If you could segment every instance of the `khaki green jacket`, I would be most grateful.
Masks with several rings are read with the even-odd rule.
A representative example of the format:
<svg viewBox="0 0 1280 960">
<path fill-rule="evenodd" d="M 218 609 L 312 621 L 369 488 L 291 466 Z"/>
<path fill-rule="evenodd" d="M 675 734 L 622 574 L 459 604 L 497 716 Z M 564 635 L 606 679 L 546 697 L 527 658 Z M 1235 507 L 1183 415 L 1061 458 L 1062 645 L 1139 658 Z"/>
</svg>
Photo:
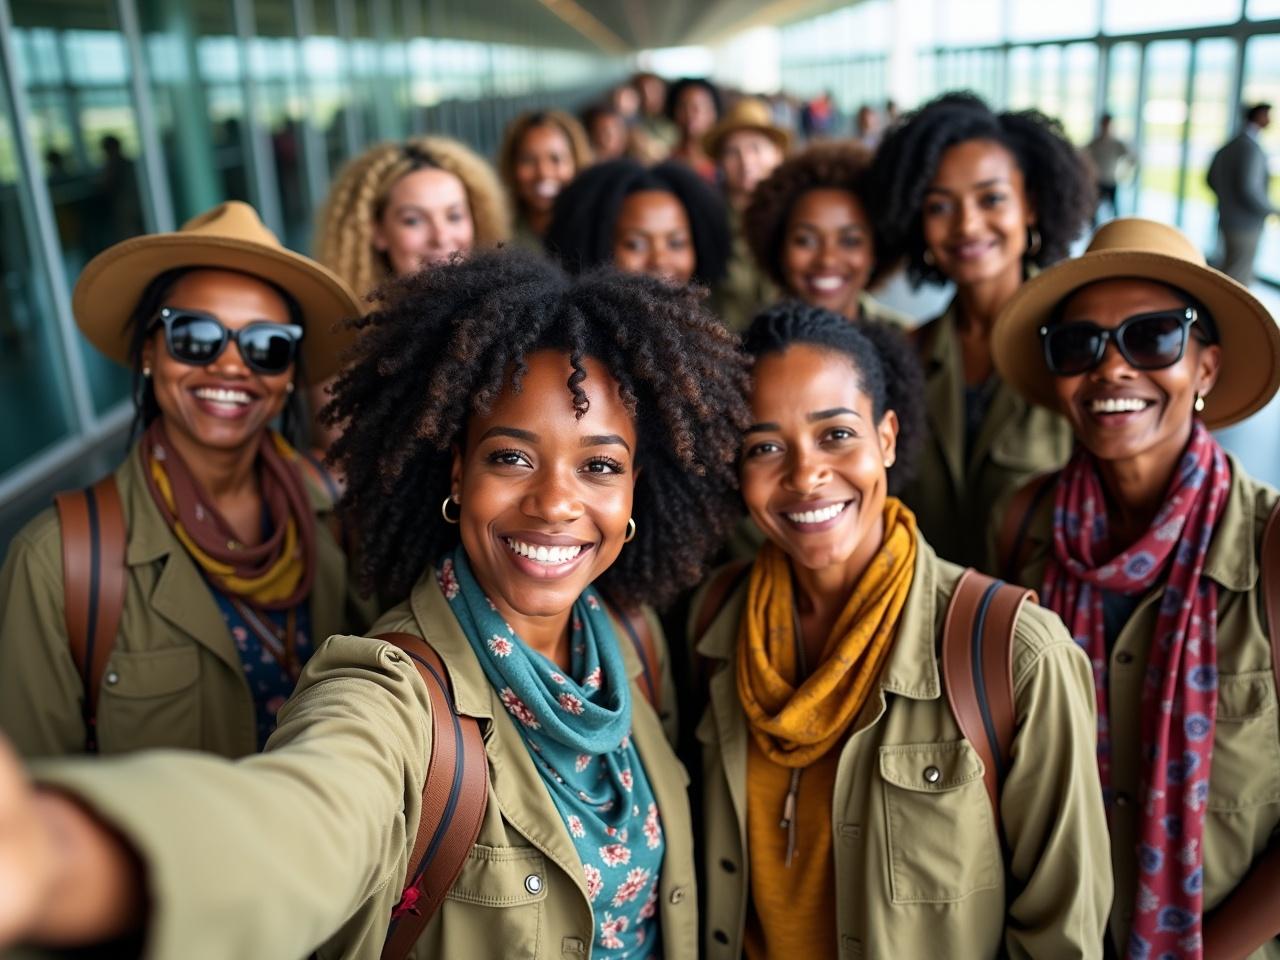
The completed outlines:
<svg viewBox="0 0 1280 960">
<path fill-rule="evenodd" d="M 1040 407 L 1031 405 L 1006 384 L 999 381 L 972 450 L 965 457 L 965 411 L 962 357 L 955 335 L 956 310 L 954 302 L 945 313 L 919 330 L 917 342 L 926 378 L 925 395 L 927 431 L 918 462 L 917 477 L 902 493 L 902 498 L 915 514 L 921 531 L 943 558 L 967 566 L 985 567 L 988 522 L 996 502 L 1037 473 L 1063 466 L 1070 453 L 1073 438 L 1065 419 Z"/>
<path fill-rule="evenodd" d="M 732 248 L 725 276 L 713 290 L 710 306 L 713 311 L 729 329 L 740 334 L 747 330 L 757 313 L 777 299 L 777 289 L 756 263 L 742 233 L 741 212 L 730 208 L 729 220 L 732 237 Z"/>
<path fill-rule="evenodd" d="M 310 956 L 376 960 L 407 871 L 431 746 L 430 704 L 425 686 L 412 663 L 391 645 L 364 637 L 330 637 L 309 663 L 265 753 L 234 763 L 191 754 L 153 753 L 95 763 L 77 759 L 37 764 L 37 780 L 69 789 L 120 831 L 138 850 L 151 880 L 146 956 L 157 960 L 247 957 L 289 960 Z M 426 637 L 443 661 L 460 710 L 480 719 L 489 763 L 490 793 L 480 836 L 458 880 L 412 952 L 414 960 L 477 958 L 587 958 L 596 923 L 576 849 L 519 733 L 499 700 L 431 575 L 420 581 L 409 601 L 388 612 L 370 632 L 410 632 Z M 685 772 L 668 743 L 663 726 L 635 681 L 643 669 L 631 643 L 620 637 L 623 657 L 632 679 L 633 737 L 658 802 L 667 845 L 660 884 L 660 921 L 664 958 L 678 960 L 697 956 L 697 923 L 692 831 Z"/>
<path fill-rule="evenodd" d="M 1205 910 L 1213 910 L 1244 877 L 1255 858 L 1270 845 L 1280 844 L 1280 722 L 1260 571 L 1260 545 L 1265 523 L 1280 496 L 1275 490 L 1250 478 L 1230 456 L 1233 477 L 1228 499 L 1206 556 L 1204 571 L 1218 586 L 1216 641 L 1219 693 L 1203 844 Z M 1109 657 L 1112 775 L 1117 796 L 1112 823 L 1111 855 L 1116 883 L 1115 907 L 1109 925 L 1116 946 L 1127 945 L 1137 882 L 1136 847 L 1139 832 L 1141 688 L 1150 642 L 1163 593 L 1163 584 L 1146 595 L 1117 638 Z M 1040 590 L 1052 542 L 1053 497 L 1043 497 L 1028 527 L 1026 560 L 1020 569 L 1019 581 Z M 1252 956 L 1280 960 L 1280 944 L 1274 942 Z"/>
<path fill-rule="evenodd" d="M 947 605 L 961 569 L 941 561 L 921 539 L 912 585 L 891 653 L 841 751 L 832 806 L 839 958 L 901 958 L 1100 957 L 1112 886 L 1094 746 L 1094 695 L 1089 664 L 1056 617 L 1028 606 L 1018 621 L 1012 658 L 1018 731 L 1002 795 L 1002 826 L 1009 843 L 1012 884 L 1006 879 L 992 808 L 982 780 L 983 762 L 958 730 L 943 692 L 936 655 Z M 746 826 L 748 729 L 736 691 L 736 635 L 746 592 L 745 579 L 711 624 L 697 649 L 710 663 L 710 704 L 697 730 L 704 760 L 705 892 L 704 957 L 713 960 L 741 957 L 750 886 Z M 703 596 L 694 600 L 691 622 L 696 623 Z M 934 783 L 924 773 L 932 767 L 942 774 Z"/>
<path fill-rule="evenodd" d="M 101 754 L 112 754 L 157 747 L 196 749 L 234 758 L 258 751 L 254 706 L 239 654 L 215 599 L 193 560 L 169 528 L 148 490 L 136 446 L 115 474 L 128 530 L 126 594 L 116 645 L 106 668 L 98 706 L 98 737 Z M 14 539 L 0 574 L 0 727 L 24 756 L 74 754 L 82 751 L 86 735 L 81 710 L 83 686 L 72 659 L 65 626 L 61 528 L 54 508 L 34 518 Z M 317 570 L 310 600 L 312 642 L 366 625 L 369 619 L 349 588 L 346 559 L 324 521 L 330 509 L 328 495 L 310 490 L 317 515 Z"/>
</svg>

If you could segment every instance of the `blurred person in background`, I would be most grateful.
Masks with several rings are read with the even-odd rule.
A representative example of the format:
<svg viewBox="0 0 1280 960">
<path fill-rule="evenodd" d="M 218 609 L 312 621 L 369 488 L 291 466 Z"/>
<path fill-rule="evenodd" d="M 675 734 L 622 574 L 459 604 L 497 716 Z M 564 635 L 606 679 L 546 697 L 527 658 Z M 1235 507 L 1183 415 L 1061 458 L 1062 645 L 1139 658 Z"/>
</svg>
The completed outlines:
<svg viewBox="0 0 1280 960">
<path fill-rule="evenodd" d="M 650 158 L 656 162 L 664 157 L 678 140 L 678 133 L 667 112 L 668 86 L 665 80 L 651 72 L 639 72 L 632 77 L 631 85 L 638 97 L 638 109 L 635 114 L 634 128 L 640 131 L 652 145 L 652 149 L 661 154 Z"/>
<path fill-rule="evenodd" d="M 739 100 L 704 138 L 705 150 L 718 166 L 724 194 L 727 202 L 734 247 L 725 279 L 715 290 L 715 311 L 730 329 L 743 330 L 759 310 L 774 299 L 775 293 L 765 275 L 753 260 L 742 230 L 742 214 L 758 184 L 772 173 L 783 160 L 790 147 L 790 132 L 775 125 L 768 105 L 761 100 L 749 97 Z"/>
<path fill-rule="evenodd" d="M 863 104 L 857 112 L 855 120 L 855 132 L 854 137 L 860 144 L 873 152 L 878 146 L 883 134 L 880 116 L 870 104 Z"/>
<path fill-rule="evenodd" d="M 1134 161 L 1137 157 L 1129 147 L 1112 133 L 1113 116 L 1109 113 L 1103 113 L 1099 119 L 1097 135 L 1083 149 L 1094 170 L 1098 199 L 1094 217 L 1095 226 L 1102 220 L 1102 203 L 1108 204 L 1110 217 L 1120 216 L 1117 201 L 1117 186 L 1123 166 Z"/>
<path fill-rule="evenodd" d="M 1030 404 L 999 377 L 991 358 L 991 329 L 999 312 L 1037 270 L 1063 258 L 1088 224 L 1095 205 L 1092 175 L 1058 123 L 1036 111 L 996 113 L 973 94 L 946 94 L 918 109 L 889 131 L 877 153 L 868 197 L 886 260 L 903 260 L 912 285 L 951 282 L 956 294 L 945 312 L 919 329 L 915 336 L 926 377 L 926 407 L 929 430 L 915 482 L 903 492 L 903 499 L 916 514 L 922 531 L 943 557 L 966 566 L 987 566 L 987 520 L 996 501 L 1037 473 L 1062 466 L 1071 450 L 1070 426 L 1055 413 Z"/>
<path fill-rule="evenodd" d="M 547 249 L 573 274 L 610 262 L 626 272 L 649 274 L 679 285 L 693 282 L 712 288 L 723 279 L 731 252 L 731 238 L 725 204 L 717 192 L 682 163 L 670 161 L 651 167 L 625 159 L 595 165 L 582 173 L 559 194 L 546 236 Z"/>
<path fill-rule="evenodd" d="M 515 211 L 514 244 L 534 250 L 542 251 L 542 238 L 550 221 L 554 201 L 564 186 L 591 163 L 591 150 L 586 133 L 576 119 L 559 109 L 524 113 L 509 124 L 499 154 L 499 173 Z"/>
<path fill-rule="evenodd" d="M 620 112 L 608 103 L 590 105 L 582 114 L 582 123 L 589 141 L 594 161 L 599 162 L 618 159 L 626 155 L 628 151 L 630 133 L 626 120 Z"/>
<path fill-rule="evenodd" d="M 684 78 L 671 85 L 667 92 L 666 114 L 677 130 L 677 140 L 670 153 L 670 158 L 685 163 L 707 182 L 715 183 L 717 175 L 716 165 L 704 148 L 704 137 L 710 132 L 722 113 L 722 101 L 719 89 L 704 78 Z"/>
<path fill-rule="evenodd" d="M 839 119 L 833 94 L 828 89 L 804 103 L 801 113 L 801 127 L 806 139 L 819 139 L 833 135 Z"/>
<path fill-rule="evenodd" d="M 1221 270 L 1247 287 L 1253 280 L 1253 266 L 1266 218 L 1279 212 L 1270 199 L 1270 178 L 1267 155 L 1260 140 L 1262 133 L 1271 123 L 1271 103 L 1257 103 L 1245 109 L 1244 128 L 1214 155 L 1207 173 L 1207 182 L 1217 197 L 1218 205 Z"/>
<path fill-rule="evenodd" d="M 759 269 L 788 295 L 839 314 L 854 322 L 883 321 L 906 327 L 912 325 L 909 318 L 878 303 L 866 290 L 881 270 L 874 225 L 868 213 L 867 191 L 872 162 L 871 153 L 852 141 L 815 144 L 783 162 L 767 179 L 760 183 L 743 215 L 743 233 Z"/>
<path fill-rule="evenodd" d="M 367 298 L 387 281 L 480 249 L 495 247 L 510 238 L 511 220 L 506 193 L 490 164 L 458 141 L 442 137 L 415 137 L 400 143 L 390 142 L 376 145 L 348 163 L 335 178 L 317 223 L 314 247 L 316 258 L 343 279 L 362 298 Z M 313 417 L 313 442 L 326 449 L 340 430 Z M 308 397 L 314 415 L 328 402 L 327 382 L 318 382 Z"/>
</svg>

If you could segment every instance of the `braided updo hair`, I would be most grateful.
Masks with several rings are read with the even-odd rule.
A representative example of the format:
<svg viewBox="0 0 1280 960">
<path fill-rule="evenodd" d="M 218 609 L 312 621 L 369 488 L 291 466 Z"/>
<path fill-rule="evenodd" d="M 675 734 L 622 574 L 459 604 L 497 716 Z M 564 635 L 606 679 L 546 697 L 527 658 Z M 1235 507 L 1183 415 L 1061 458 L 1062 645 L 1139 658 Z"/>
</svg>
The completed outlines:
<svg viewBox="0 0 1280 960">
<path fill-rule="evenodd" d="M 385 255 L 373 247 L 374 230 L 382 215 L 391 189 L 404 175 L 423 169 L 440 169 L 459 177 L 465 188 L 474 225 L 475 245 L 478 249 L 495 247 L 510 236 L 510 216 L 506 196 L 490 164 L 462 144 L 446 137 L 415 137 L 401 143 L 384 143 L 371 148 L 348 163 L 334 181 L 318 220 L 314 244 L 315 258 L 341 276 L 359 296 L 365 296 L 392 276 Z"/>
<path fill-rule="evenodd" d="M 873 415 L 878 423 L 887 411 L 894 410 L 899 424 L 894 464 L 888 470 L 888 492 L 895 495 L 913 478 L 924 433 L 924 377 L 916 354 L 901 331 L 893 325 L 881 322 L 853 324 L 840 314 L 796 300 L 784 300 L 758 314 L 745 336 L 744 347 L 756 362 L 767 355 L 784 352 L 790 346 L 803 344 L 839 352 L 848 357 L 858 376 L 860 389 L 871 399 Z"/>
<path fill-rule="evenodd" d="M 329 421 L 350 423 L 330 452 L 348 478 L 344 503 L 354 527 L 361 585 L 389 602 L 404 598 L 425 570 L 459 542 L 458 528 L 445 522 L 438 507 L 451 490 L 452 446 L 464 446 L 468 416 L 488 410 L 505 388 L 519 389 L 529 355 L 544 348 L 565 352 L 575 370 L 564 385 L 581 417 L 602 385 L 586 379 L 583 360 L 590 357 L 602 364 L 619 385 L 621 398 L 635 418 L 638 442 L 633 512 L 638 532 L 600 582 L 607 593 L 633 603 L 665 604 L 702 577 L 706 564 L 736 520 L 737 456 L 747 422 L 748 361 L 735 338 L 702 306 L 697 293 L 648 277 L 602 269 L 572 279 L 542 256 L 506 248 L 431 268 L 391 282 L 378 292 L 378 309 L 353 323 L 363 331 L 322 415 Z"/>
</svg>

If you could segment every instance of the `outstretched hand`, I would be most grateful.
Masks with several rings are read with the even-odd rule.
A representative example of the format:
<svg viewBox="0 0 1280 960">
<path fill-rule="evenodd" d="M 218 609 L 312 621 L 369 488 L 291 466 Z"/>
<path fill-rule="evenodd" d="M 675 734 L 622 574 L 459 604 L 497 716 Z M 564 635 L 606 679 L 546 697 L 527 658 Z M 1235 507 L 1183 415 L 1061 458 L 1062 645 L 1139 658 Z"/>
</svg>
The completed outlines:
<svg viewBox="0 0 1280 960">
<path fill-rule="evenodd" d="M 37 928 L 57 885 L 59 854 L 57 841 L 51 821 L 15 752 L 4 737 L 0 735 L 0 946 L 28 938 Z"/>
</svg>

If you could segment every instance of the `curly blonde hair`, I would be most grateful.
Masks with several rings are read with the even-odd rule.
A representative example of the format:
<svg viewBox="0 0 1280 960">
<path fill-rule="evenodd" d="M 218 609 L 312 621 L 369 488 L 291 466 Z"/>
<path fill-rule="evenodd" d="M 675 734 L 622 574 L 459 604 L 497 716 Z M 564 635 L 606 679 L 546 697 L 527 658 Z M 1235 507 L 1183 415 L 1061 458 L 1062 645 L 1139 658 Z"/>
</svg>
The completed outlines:
<svg viewBox="0 0 1280 960">
<path fill-rule="evenodd" d="M 509 239 L 511 228 L 510 212 L 505 192 L 488 162 L 458 141 L 442 137 L 425 136 L 377 145 L 350 161 L 334 180 L 319 217 L 313 246 L 315 258 L 341 276 L 361 297 L 369 294 L 392 275 L 385 255 L 374 248 L 374 232 L 392 186 L 408 173 L 427 168 L 442 169 L 460 178 L 465 188 L 474 225 L 476 249 L 491 248 Z"/>
<path fill-rule="evenodd" d="M 569 144 L 575 168 L 575 175 L 590 166 L 594 159 L 588 136 L 582 124 L 571 115 L 556 108 L 522 113 L 508 124 L 498 156 L 498 166 L 500 177 L 514 206 L 519 209 L 521 205 L 516 185 L 515 171 L 516 159 L 520 144 L 527 132 L 535 127 L 550 126 L 558 128 L 565 136 Z"/>
</svg>

